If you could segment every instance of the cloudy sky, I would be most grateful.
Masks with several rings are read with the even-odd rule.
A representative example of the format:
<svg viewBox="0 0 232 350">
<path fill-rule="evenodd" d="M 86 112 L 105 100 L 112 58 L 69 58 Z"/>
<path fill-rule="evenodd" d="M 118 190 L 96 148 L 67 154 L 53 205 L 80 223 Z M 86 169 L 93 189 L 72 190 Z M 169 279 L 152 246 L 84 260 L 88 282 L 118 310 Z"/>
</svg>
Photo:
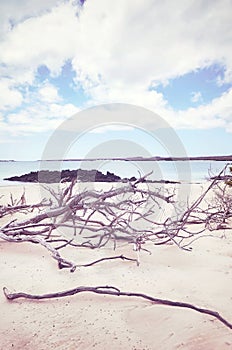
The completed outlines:
<svg viewBox="0 0 232 350">
<path fill-rule="evenodd" d="M 188 155 L 232 154 L 232 27 L 231 22 L 232 0 L 175 0 L 119 0 L 115 1 L 103 0 L 70 1 L 60 0 L 7 0 L 0 3 L 0 159 L 32 160 L 41 158 L 44 149 L 51 135 L 65 121 L 74 114 L 93 106 L 111 103 L 126 103 L 146 108 L 158 114 L 172 128 L 183 143 Z M 155 128 L 152 118 L 144 128 L 145 132 L 138 128 L 135 116 L 129 127 L 123 124 L 102 126 L 98 119 L 89 132 L 83 132 L 83 128 L 75 130 L 78 139 L 77 146 L 68 153 L 70 157 L 82 157 L 93 147 L 107 141 L 116 139 L 131 140 L 148 148 L 153 155 L 162 155 L 162 149 L 152 145 L 152 140 L 145 131 Z"/>
</svg>

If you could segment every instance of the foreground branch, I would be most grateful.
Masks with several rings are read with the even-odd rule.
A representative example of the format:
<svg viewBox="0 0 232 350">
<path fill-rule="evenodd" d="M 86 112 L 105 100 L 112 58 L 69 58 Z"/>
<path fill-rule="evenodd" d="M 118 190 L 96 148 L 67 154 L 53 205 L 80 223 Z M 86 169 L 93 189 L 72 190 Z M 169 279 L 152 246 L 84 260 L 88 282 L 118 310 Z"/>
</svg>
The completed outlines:
<svg viewBox="0 0 232 350">
<path fill-rule="evenodd" d="M 230 329 L 232 329 L 232 324 L 223 317 L 216 311 L 209 309 L 205 309 L 186 302 L 181 302 L 164 299 L 156 298 L 142 293 L 132 292 L 126 292 L 120 291 L 117 287 L 111 286 L 99 286 L 95 287 L 85 286 L 82 286 L 69 290 L 59 292 L 37 295 L 30 294 L 22 292 L 14 293 L 10 293 L 6 287 L 3 288 L 4 295 L 8 300 L 12 300 L 22 298 L 36 300 L 48 299 L 64 297 L 74 295 L 79 293 L 88 292 L 98 294 L 117 296 L 122 296 L 135 297 L 145 299 L 150 301 L 153 303 L 170 306 L 191 309 L 200 313 L 206 314 L 214 317 Z"/>
</svg>

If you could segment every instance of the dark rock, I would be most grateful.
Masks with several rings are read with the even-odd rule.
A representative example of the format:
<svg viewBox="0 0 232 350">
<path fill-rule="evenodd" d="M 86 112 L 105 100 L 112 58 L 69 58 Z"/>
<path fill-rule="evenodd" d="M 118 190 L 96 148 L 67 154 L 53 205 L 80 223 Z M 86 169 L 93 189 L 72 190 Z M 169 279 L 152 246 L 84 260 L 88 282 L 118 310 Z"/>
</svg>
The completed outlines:
<svg viewBox="0 0 232 350">
<path fill-rule="evenodd" d="M 53 183 L 59 183 L 62 179 L 62 182 L 70 182 L 75 179 L 81 182 L 117 182 L 121 181 L 121 177 L 107 171 L 106 175 L 97 170 L 84 170 L 80 169 L 76 170 L 71 170 L 67 169 L 60 172 L 58 171 L 41 170 L 41 171 L 32 172 L 18 176 L 14 176 L 9 178 L 5 178 L 4 180 L 12 181 L 27 182 Z"/>
</svg>

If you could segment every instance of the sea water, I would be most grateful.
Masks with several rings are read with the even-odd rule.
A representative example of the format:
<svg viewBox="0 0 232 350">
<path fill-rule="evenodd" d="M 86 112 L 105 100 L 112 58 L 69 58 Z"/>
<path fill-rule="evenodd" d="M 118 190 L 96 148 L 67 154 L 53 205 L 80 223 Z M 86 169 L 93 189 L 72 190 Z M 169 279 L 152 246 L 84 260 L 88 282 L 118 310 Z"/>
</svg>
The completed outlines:
<svg viewBox="0 0 232 350">
<path fill-rule="evenodd" d="M 201 183 L 209 179 L 209 177 L 217 175 L 225 166 L 228 163 L 224 161 L 135 161 L 113 160 L 95 160 L 87 161 L 83 160 L 81 161 L 49 161 L 45 162 L 35 161 L 0 161 L 0 186 L 5 186 L 23 184 L 19 182 L 6 181 L 4 178 L 26 174 L 32 171 L 47 170 L 54 170 L 71 169 L 69 170 L 80 169 L 89 170 L 93 169 L 98 170 L 105 174 L 108 171 L 112 172 L 122 178 L 129 178 L 133 176 L 138 177 L 151 173 L 149 178 L 153 180 L 162 180 L 186 182 L 197 183 Z"/>
</svg>

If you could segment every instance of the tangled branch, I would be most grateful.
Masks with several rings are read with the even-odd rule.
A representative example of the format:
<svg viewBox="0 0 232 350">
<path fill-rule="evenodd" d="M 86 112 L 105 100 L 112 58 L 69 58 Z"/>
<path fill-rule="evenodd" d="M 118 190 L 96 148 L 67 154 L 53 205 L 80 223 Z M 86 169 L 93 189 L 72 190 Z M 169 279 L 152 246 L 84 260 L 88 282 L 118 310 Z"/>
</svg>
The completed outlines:
<svg viewBox="0 0 232 350">
<path fill-rule="evenodd" d="M 63 258 L 59 252 L 63 248 L 70 246 L 75 247 L 81 247 L 94 249 L 103 247 L 112 242 L 115 250 L 118 242 L 122 242 L 132 243 L 135 250 L 145 250 L 142 246 L 147 238 L 149 233 L 153 233 L 153 228 L 150 227 L 144 228 L 144 223 L 155 223 L 152 218 L 155 214 L 155 208 L 159 208 L 161 201 L 171 206 L 173 203 L 173 194 L 167 191 L 163 192 L 160 188 L 153 191 L 148 188 L 143 184 L 145 177 L 131 183 L 123 184 L 117 188 L 112 188 L 106 192 L 100 191 L 85 190 L 81 192 L 75 192 L 75 184 L 74 180 L 67 188 L 65 184 L 57 194 L 52 187 L 46 187 L 50 195 L 49 201 L 44 200 L 40 203 L 35 205 L 29 205 L 25 204 L 17 206 L 14 205 L 2 206 L 0 213 L 1 217 L 11 214 L 16 211 L 23 213 L 32 213 L 32 209 L 38 211 L 33 215 L 28 216 L 23 220 L 12 220 L 0 228 L 0 238 L 7 241 L 18 243 L 23 242 L 38 243 L 48 250 L 51 254 L 53 258 L 57 260 L 59 268 L 68 268 L 72 271 L 81 264 L 71 262 Z M 124 260 L 136 261 L 139 264 L 139 259 L 128 258 L 124 257 Z M 142 223 L 142 228 L 136 227 L 137 222 Z"/>
<path fill-rule="evenodd" d="M 190 245 L 194 240 L 202 236 L 206 229 L 212 230 L 229 227 L 229 220 L 232 216 L 232 195 L 228 190 L 229 186 L 220 180 L 225 169 L 217 176 L 213 179 L 205 190 L 180 216 L 176 215 L 169 216 L 162 215 L 167 208 L 170 213 L 176 213 L 175 192 L 164 188 L 158 188 L 152 189 L 145 184 L 146 176 L 133 182 L 122 184 L 118 187 L 103 191 L 85 190 L 81 192 L 76 191 L 75 180 L 68 185 L 63 184 L 57 193 L 52 187 L 47 187 L 50 197 L 36 204 L 27 204 L 25 198 L 25 190 L 19 200 L 14 200 L 11 195 L 11 203 L 0 207 L 0 218 L 12 215 L 19 212 L 26 215 L 25 220 L 13 219 L 0 227 L 0 238 L 9 242 L 21 243 L 26 242 L 39 244 L 49 251 L 53 259 L 57 261 L 59 268 L 69 268 L 72 273 L 77 267 L 96 264 L 92 262 L 83 265 L 62 257 L 61 250 L 66 247 L 97 249 L 113 243 L 114 250 L 120 242 L 131 244 L 137 253 L 137 259 L 124 257 L 123 260 L 134 261 L 139 265 L 140 261 L 140 254 L 142 250 L 149 252 L 144 246 L 148 241 L 157 246 L 169 243 L 176 244 L 180 249 L 191 250 Z M 212 190 L 214 194 L 214 201 L 207 199 Z M 116 257 L 106 257 L 106 260 L 115 259 Z M 117 257 L 122 259 L 122 254 Z"/>
</svg>

